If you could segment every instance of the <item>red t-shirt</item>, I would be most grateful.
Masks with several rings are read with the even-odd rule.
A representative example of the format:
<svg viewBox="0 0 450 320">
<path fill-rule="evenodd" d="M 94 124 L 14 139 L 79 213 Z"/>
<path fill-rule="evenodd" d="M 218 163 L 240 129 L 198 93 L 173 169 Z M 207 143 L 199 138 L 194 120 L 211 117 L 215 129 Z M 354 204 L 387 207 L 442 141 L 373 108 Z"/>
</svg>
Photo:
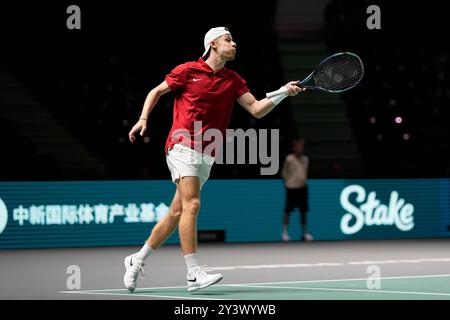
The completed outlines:
<svg viewBox="0 0 450 320">
<path fill-rule="evenodd" d="M 206 146 L 214 141 L 202 141 L 201 150 L 199 144 L 205 130 L 212 129 L 218 129 L 225 138 L 225 131 L 228 127 L 231 116 L 232 109 L 237 98 L 249 91 L 245 81 L 235 72 L 225 67 L 216 72 L 200 57 L 198 61 L 188 62 L 177 66 L 164 78 L 175 95 L 173 114 L 173 124 L 166 141 L 165 152 L 176 143 L 180 143 L 194 149 L 203 151 Z M 202 121 L 202 126 L 194 127 L 194 121 Z"/>
</svg>

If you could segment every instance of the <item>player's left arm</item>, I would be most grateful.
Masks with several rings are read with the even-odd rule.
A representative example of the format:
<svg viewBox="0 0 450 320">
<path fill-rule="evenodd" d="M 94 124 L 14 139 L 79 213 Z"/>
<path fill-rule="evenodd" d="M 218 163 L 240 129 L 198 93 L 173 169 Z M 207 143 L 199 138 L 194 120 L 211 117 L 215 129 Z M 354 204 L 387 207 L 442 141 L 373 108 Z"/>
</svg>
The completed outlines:
<svg viewBox="0 0 450 320">
<path fill-rule="evenodd" d="M 256 118 L 262 118 L 271 111 L 272 111 L 274 107 L 279 104 L 270 99 L 266 98 L 261 100 L 257 100 L 249 91 L 239 97 L 237 100 L 240 105 Z M 285 85 L 288 89 L 289 96 L 293 96 L 297 95 L 301 91 L 306 90 L 297 86 L 298 81 L 291 81 Z"/>
</svg>

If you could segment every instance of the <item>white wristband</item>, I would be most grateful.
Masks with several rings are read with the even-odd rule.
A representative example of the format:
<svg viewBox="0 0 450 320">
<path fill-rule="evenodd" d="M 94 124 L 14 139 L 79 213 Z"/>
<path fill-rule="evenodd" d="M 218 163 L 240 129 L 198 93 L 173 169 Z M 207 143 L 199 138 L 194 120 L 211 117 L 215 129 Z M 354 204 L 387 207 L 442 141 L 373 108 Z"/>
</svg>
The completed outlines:
<svg viewBox="0 0 450 320">
<path fill-rule="evenodd" d="M 280 89 L 266 94 L 267 99 L 271 101 L 275 106 L 277 105 L 284 99 L 289 95 L 287 88 L 284 86 L 283 85 Z"/>
</svg>

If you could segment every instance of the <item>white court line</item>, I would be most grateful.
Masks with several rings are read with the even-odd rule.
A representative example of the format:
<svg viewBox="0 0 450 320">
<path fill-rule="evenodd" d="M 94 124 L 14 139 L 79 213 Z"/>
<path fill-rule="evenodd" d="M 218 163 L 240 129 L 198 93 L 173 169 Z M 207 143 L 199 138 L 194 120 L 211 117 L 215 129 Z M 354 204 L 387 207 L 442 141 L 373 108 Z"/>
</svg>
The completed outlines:
<svg viewBox="0 0 450 320">
<path fill-rule="evenodd" d="M 362 280 L 367 281 L 367 278 L 352 278 L 350 279 L 333 279 L 311 280 L 292 281 L 276 282 L 262 282 L 248 283 L 226 284 L 215 285 L 215 287 L 224 286 L 235 287 L 249 287 L 253 286 L 256 287 L 259 285 L 282 284 L 312 283 L 330 282 L 353 281 Z M 107 294 L 115 295 L 138 296 L 138 293 L 122 293 L 124 294 L 107 293 L 107 291 L 122 291 L 125 289 L 121 288 L 122 289 L 108 289 L 90 290 L 68 291 L 59 291 L 59 293 L 86 294 L 98 294 L 109 295 Z M 408 276 L 402 276 L 386 277 L 376 278 L 381 280 L 386 279 L 401 279 L 422 278 L 445 277 L 450 277 L 450 274 L 442 274 L 440 275 L 430 275 Z M 168 289 L 183 288 L 187 288 L 184 286 L 168 286 L 164 287 L 158 287 L 142 288 L 138 290 L 148 290 Z M 167 297 L 186 299 L 196 299 L 196 298 L 184 297 L 168 296 Z M 166 296 L 154 295 L 146 295 L 144 296 L 162 297 L 166 297 Z M 215 299 L 209 298 L 215 300 L 227 300 L 225 299 Z M 345 289 L 338 289 L 341 290 L 349 291 Z M 271 289 L 276 287 L 270 286 Z M 203 298 L 197 298 L 199 299 L 205 299 Z"/>
<path fill-rule="evenodd" d="M 110 295 L 125 296 L 132 297 L 136 296 L 143 297 L 147 297 L 168 298 L 180 299 L 201 300 L 228 300 L 230 299 L 218 298 L 206 298 L 202 297 L 182 296 L 177 296 L 157 295 L 153 295 L 134 293 L 111 293 L 95 292 L 98 291 L 106 291 L 104 290 L 93 290 L 89 291 L 59 291 L 59 293 L 78 294 L 82 294 L 103 295 Z M 115 289 L 110 289 L 113 290 Z M 119 289 L 122 290 L 124 289 Z M 143 290 L 145 289 L 140 289 Z"/>
<path fill-rule="evenodd" d="M 305 290 L 328 291 L 337 291 L 354 292 L 358 292 L 381 293 L 405 294 L 422 295 L 433 295 L 446 296 L 450 296 L 450 293 L 438 293 L 406 291 L 394 291 L 374 289 L 373 290 L 367 289 L 351 289 L 331 288 L 327 288 L 307 287 L 303 287 L 299 288 L 295 287 L 291 287 L 269 286 L 259 286 L 257 285 L 253 286 L 249 285 L 248 287 L 267 288 L 285 289 L 300 290 Z"/>
<path fill-rule="evenodd" d="M 320 263 L 316 263 L 310 264 L 312 263 L 288 264 L 277 264 L 255 265 L 251 265 L 229 266 L 208 267 L 205 269 L 212 271 L 225 270 L 248 269 L 255 269 L 278 268 L 288 268 L 307 267 L 311 267 L 334 266 L 342 266 L 346 264 L 344 263 L 332 262 L 318 262 Z"/>
<path fill-rule="evenodd" d="M 113 289 L 95 289 L 85 290 L 59 291 L 61 293 L 86 293 L 95 292 L 114 291 L 122 291 L 127 290 L 123 288 L 117 289 L 111 288 Z M 163 289 L 175 289 L 182 288 L 186 289 L 186 286 L 165 286 L 163 287 L 157 287 L 141 288 L 137 289 L 140 290 L 144 290 Z M 130 295 L 135 293 L 129 293 Z"/>
<path fill-rule="evenodd" d="M 382 260 L 376 261 L 378 260 L 370 261 L 353 261 L 347 263 L 349 264 L 397 264 L 406 263 L 404 264 L 411 263 L 434 262 L 450 262 L 450 258 L 420 258 L 418 259 L 411 259 L 391 260 Z"/>
<path fill-rule="evenodd" d="M 290 281 L 278 282 L 264 282 L 241 284 L 224 284 L 221 286 L 232 286 L 253 285 L 276 284 L 280 284 L 301 283 L 313 283 L 318 282 L 316 283 L 327 282 L 332 282 L 351 281 L 355 281 L 360 280 L 367 281 L 368 277 L 364 278 L 360 278 L 342 279 L 333 279 L 311 280 Z M 379 280 L 388 279 L 400 279 L 421 278 L 444 277 L 450 277 L 450 274 L 442 274 L 440 275 L 430 275 L 408 276 L 397 276 L 389 277 L 371 278 L 374 279 L 381 279 Z"/>
<path fill-rule="evenodd" d="M 225 270 L 248 269 L 256 269 L 279 268 L 288 268 L 311 267 L 321 267 L 336 266 L 355 265 L 378 264 L 408 264 L 412 263 L 435 262 L 450 262 L 450 258 L 419 258 L 415 259 L 409 259 L 387 260 L 360 261 L 338 262 L 326 262 L 310 263 L 288 264 L 275 264 L 253 265 L 222 266 L 211 267 L 207 267 L 208 270 L 214 271 Z"/>
</svg>

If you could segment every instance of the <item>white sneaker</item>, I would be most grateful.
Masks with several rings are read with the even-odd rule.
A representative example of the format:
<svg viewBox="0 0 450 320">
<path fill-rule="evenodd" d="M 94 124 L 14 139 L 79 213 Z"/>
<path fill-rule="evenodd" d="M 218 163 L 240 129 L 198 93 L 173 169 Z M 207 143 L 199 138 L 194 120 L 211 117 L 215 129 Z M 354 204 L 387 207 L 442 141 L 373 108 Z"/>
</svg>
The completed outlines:
<svg viewBox="0 0 450 320">
<path fill-rule="evenodd" d="M 311 234 L 307 233 L 306 232 L 303 236 L 303 240 L 309 242 L 314 240 L 313 236 Z"/>
<path fill-rule="evenodd" d="M 290 238 L 287 232 L 283 232 L 282 236 L 282 240 L 286 242 L 290 241 Z"/>
<path fill-rule="evenodd" d="M 144 270 L 143 266 L 145 265 L 142 261 L 134 259 L 132 259 L 134 255 L 133 253 L 132 255 L 125 257 L 124 262 L 124 263 L 126 270 L 124 277 L 124 284 L 127 289 L 132 293 L 135 289 L 137 285 L 137 280 L 139 274 L 142 278 L 144 278 Z"/>
<path fill-rule="evenodd" d="M 218 282 L 223 279 L 222 274 L 207 274 L 205 270 L 201 269 L 203 268 L 199 266 L 193 269 L 187 276 L 187 283 L 188 291 L 191 292 L 196 290 L 205 288 Z"/>
</svg>

